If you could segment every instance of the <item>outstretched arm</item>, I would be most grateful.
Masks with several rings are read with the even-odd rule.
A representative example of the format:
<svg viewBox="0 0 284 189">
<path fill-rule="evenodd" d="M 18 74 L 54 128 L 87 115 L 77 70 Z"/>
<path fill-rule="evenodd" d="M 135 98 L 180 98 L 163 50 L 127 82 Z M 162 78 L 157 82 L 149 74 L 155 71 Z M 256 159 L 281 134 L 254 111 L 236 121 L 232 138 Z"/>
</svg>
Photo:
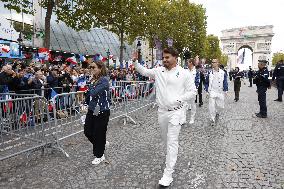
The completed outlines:
<svg viewBox="0 0 284 189">
<path fill-rule="evenodd" d="M 154 78 L 155 74 L 155 69 L 148 69 L 139 64 L 138 61 L 133 62 L 134 64 L 135 70 L 141 74 L 142 75 L 148 77 Z"/>
<path fill-rule="evenodd" d="M 142 75 L 148 77 L 154 78 L 155 74 L 155 69 L 148 69 L 139 64 L 137 60 L 138 58 L 138 54 L 136 51 L 132 56 L 132 60 L 136 71 L 140 73 Z"/>
</svg>

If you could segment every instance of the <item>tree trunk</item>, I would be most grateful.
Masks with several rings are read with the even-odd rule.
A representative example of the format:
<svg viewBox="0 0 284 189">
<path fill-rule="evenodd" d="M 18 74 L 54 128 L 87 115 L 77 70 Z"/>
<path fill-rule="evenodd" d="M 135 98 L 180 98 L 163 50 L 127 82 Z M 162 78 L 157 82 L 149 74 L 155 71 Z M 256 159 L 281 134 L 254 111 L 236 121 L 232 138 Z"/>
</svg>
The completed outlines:
<svg viewBox="0 0 284 189">
<path fill-rule="evenodd" d="M 120 59 L 119 57 L 120 64 L 120 68 L 124 67 L 123 66 L 123 57 L 124 43 L 123 45 L 124 38 L 123 40 L 124 36 L 124 32 L 123 29 L 120 29 Z"/>
<path fill-rule="evenodd" d="M 154 51 L 154 48 L 153 45 L 151 51 L 152 49 L 152 54 L 151 52 L 152 56 L 152 69 L 154 66 L 154 53 L 153 55 Z"/>
<path fill-rule="evenodd" d="M 54 0 L 48 0 L 47 9 L 45 20 L 45 32 L 44 43 L 44 47 L 49 49 L 50 47 L 50 34 L 51 26 L 50 28 L 51 23 L 50 25 L 51 20 L 52 12 L 55 5 Z"/>
</svg>

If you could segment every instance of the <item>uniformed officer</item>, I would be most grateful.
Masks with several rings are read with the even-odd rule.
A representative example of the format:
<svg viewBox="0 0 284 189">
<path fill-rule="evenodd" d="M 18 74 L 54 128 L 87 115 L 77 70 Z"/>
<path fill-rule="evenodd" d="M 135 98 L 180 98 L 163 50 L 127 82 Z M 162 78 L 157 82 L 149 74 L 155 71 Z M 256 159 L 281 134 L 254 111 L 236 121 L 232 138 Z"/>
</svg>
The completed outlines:
<svg viewBox="0 0 284 189">
<path fill-rule="evenodd" d="M 268 78 L 269 74 L 268 70 L 266 66 L 266 64 L 269 62 L 266 60 L 258 60 L 258 66 L 259 70 L 257 72 L 253 81 L 254 85 L 255 83 L 257 87 L 258 98 L 260 109 L 259 113 L 255 113 L 256 117 L 263 118 L 267 118 L 267 113 L 266 98 L 266 94 L 267 88 L 271 87 L 270 86 L 270 82 Z"/>
<path fill-rule="evenodd" d="M 234 81 L 234 85 L 235 99 L 233 99 L 237 102 L 239 100 L 239 96 L 241 85 L 241 78 L 243 78 L 243 74 L 244 73 L 240 72 L 239 67 L 234 68 L 236 69 L 233 75 Z"/>
<path fill-rule="evenodd" d="M 274 71 L 273 74 L 272 81 L 274 81 L 276 77 L 276 81 L 278 92 L 278 98 L 275 100 L 273 101 L 277 101 L 282 102 L 282 98 L 284 87 L 284 61 L 282 60 L 280 60 L 276 66 Z"/>
<path fill-rule="evenodd" d="M 250 65 L 249 67 L 248 76 L 250 85 L 248 86 L 251 87 L 252 87 L 252 79 L 254 74 L 252 69 Z"/>
</svg>

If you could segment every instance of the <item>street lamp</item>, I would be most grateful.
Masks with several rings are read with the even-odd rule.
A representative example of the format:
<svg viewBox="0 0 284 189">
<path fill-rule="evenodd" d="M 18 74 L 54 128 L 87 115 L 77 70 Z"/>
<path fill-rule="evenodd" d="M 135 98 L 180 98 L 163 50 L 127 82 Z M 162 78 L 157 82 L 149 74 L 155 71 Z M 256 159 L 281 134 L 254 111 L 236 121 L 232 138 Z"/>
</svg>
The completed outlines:
<svg viewBox="0 0 284 189">
<path fill-rule="evenodd" d="M 142 45 L 139 39 L 137 44 L 138 56 L 138 62 L 140 63 L 142 62 L 141 58 L 142 60 L 141 51 L 141 47 Z"/>
<path fill-rule="evenodd" d="M 110 50 L 108 49 L 106 53 L 107 53 L 107 59 L 108 57 L 107 63 L 107 67 L 109 71 L 109 62 L 110 54 Z"/>
<path fill-rule="evenodd" d="M 22 46 L 22 41 L 23 43 L 22 35 L 22 31 L 20 31 L 19 38 L 17 39 L 19 46 L 19 57 L 21 57 L 21 52 L 22 48 L 21 50 Z"/>
</svg>

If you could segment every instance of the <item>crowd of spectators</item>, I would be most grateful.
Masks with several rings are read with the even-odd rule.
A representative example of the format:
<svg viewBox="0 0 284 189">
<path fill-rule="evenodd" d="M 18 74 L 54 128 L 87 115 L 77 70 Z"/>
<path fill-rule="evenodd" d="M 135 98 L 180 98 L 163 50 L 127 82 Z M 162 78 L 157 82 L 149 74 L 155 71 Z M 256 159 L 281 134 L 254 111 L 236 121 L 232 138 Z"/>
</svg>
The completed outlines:
<svg viewBox="0 0 284 189">
<path fill-rule="evenodd" d="M 12 64 L 7 64 L 2 66 L 0 74 L 0 93 L 4 93 L 13 92 L 20 94 L 34 93 L 40 95 L 42 95 L 41 89 L 54 89 L 58 93 L 74 91 L 79 91 L 86 90 L 86 87 L 92 76 L 90 75 L 89 71 L 88 64 L 77 64 L 75 65 L 68 63 L 48 65 L 47 64 L 35 63 L 27 64 L 23 62 L 15 62 Z M 112 85 L 115 85 L 115 81 L 149 80 L 147 78 L 142 76 L 136 72 L 132 69 L 127 69 L 112 69 L 109 71 L 109 75 Z"/>
</svg>

